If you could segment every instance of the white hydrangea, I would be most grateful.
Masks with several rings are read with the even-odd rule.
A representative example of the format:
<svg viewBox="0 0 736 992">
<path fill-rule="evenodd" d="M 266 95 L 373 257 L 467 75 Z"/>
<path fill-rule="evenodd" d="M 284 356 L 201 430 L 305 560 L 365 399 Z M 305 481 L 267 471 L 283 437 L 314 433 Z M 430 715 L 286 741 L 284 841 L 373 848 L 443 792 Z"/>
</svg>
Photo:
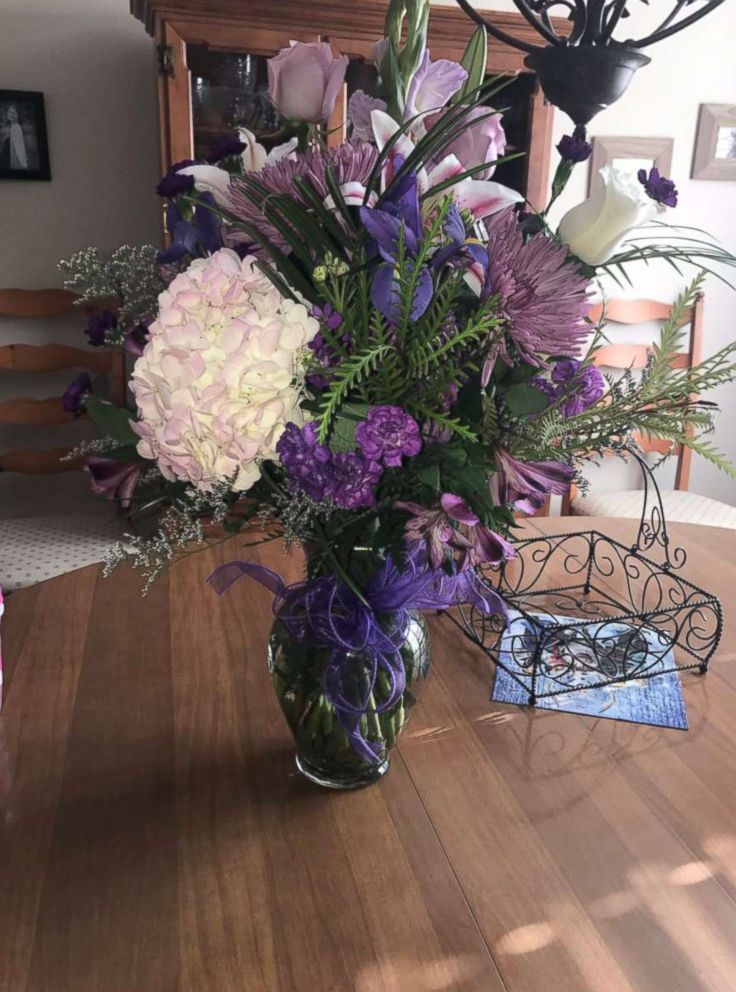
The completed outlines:
<svg viewBox="0 0 736 992">
<path fill-rule="evenodd" d="M 225 247 L 206 259 L 195 260 L 186 271 L 177 276 L 159 298 L 159 315 L 150 328 L 150 338 L 134 369 L 131 385 L 141 420 L 133 425 L 140 438 L 137 449 L 144 458 L 155 459 L 166 479 L 186 481 L 205 491 L 218 482 L 231 480 L 236 491 L 246 491 L 260 476 L 260 460 L 275 457 L 275 446 L 287 422 L 304 423 L 300 408 L 302 355 L 320 327 L 304 305 L 284 298 L 248 256 L 241 261 L 235 252 Z"/>
</svg>

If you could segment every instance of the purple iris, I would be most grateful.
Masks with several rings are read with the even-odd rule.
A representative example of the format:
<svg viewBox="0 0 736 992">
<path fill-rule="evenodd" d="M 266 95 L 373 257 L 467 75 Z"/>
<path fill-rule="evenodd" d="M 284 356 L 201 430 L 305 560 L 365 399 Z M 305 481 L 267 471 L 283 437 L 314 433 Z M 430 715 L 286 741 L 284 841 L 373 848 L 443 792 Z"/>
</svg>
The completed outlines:
<svg viewBox="0 0 736 992">
<path fill-rule="evenodd" d="M 678 194 L 675 184 L 671 179 L 661 176 L 657 167 L 653 166 L 647 176 L 646 169 L 640 169 L 637 174 L 638 179 L 643 186 L 647 195 L 658 203 L 671 207 L 676 207 L 678 202 Z"/>
<path fill-rule="evenodd" d="M 92 391 L 93 386 L 91 378 L 88 372 L 82 372 L 68 386 L 62 397 L 62 406 L 63 410 L 76 416 L 80 416 L 86 410 L 86 401 L 87 397 Z"/>
<path fill-rule="evenodd" d="M 186 255 L 196 258 L 211 254 L 223 246 L 219 217 L 210 207 L 215 207 L 214 197 L 209 193 L 204 193 L 199 196 L 197 204 L 194 209 L 192 221 L 185 220 L 175 202 L 170 202 L 167 207 L 167 226 L 172 236 L 172 243 L 168 248 L 158 253 L 157 262 L 162 265 L 177 261 Z"/>
<path fill-rule="evenodd" d="M 468 266 L 475 275 L 481 286 L 484 282 L 489 268 L 489 260 L 487 246 L 475 241 L 468 240 L 465 225 L 459 210 L 454 202 L 450 206 L 443 228 L 445 236 L 449 239 L 449 243 L 437 251 L 432 260 L 432 267 L 436 272 L 448 264 L 458 267 Z"/>
<path fill-rule="evenodd" d="M 117 318 L 115 314 L 105 308 L 98 314 L 94 314 L 89 317 L 84 333 L 85 333 L 91 345 L 96 347 L 103 346 L 107 343 L 107 339 L 108 331 L 114 331 L 117 327 Z"/>
<path fill-rule="evenodd" d="M 564 135 L 556 147 L 562 159 L 571 163 L 580 163 L 586 161 L 592 153 L 592 145 L 582 138 L 578 137 L 574 135 Z"/>
<path fill-rule="evenodd" d="M 216 140 L 212 146 L 208 160 L 211 163 L 216 163 L 224 158 L 241 154 L 246 147 L 246 143 L 242 141 L 235 135 L 223 135 Z"/>
<path fill-rule="evenodd" d="M 415 173 L 407 173 L 398 183 L 394 183 L 379 202 L 381 206 L 374 208 L 360 207 L 360 218 L 372 240 L 371 251 L 382 258 L 385 264 L 379 265 L 374 274 L 371 290 L 371 298 L 375 306 L 390 322 L 395 323 L 400 319 L 400 300 L 396 266 L 400 242 L 403 237 L 406 270 L 411 271 L 420 248 L 423 231 L 416 177 Z M 433 290 L 432 279 L 428 268 L 424 267 L 417 275 L 410 316 L 412 320 L 418 320 L 431 304 Z M 400 168 L 403 160 L 398 154 L 395 158 L 396 169 Z"/>
<path fill-rule="evenodd" d="M 183 160 L 172 165 L 167 174 L 161 179 L 156 188 L 157 194 L 162 197 L 173 198 L 183 193 L 190 192 L 194 187 L 194 178 L 189 175 L 183 175 L 179 174 L 179 170 L 192 165 L 196 164 L 194 160 Z"/>
<path fill-rule="evenodd" d="M 604 392 L 605 384 L 603 377 L 597 367 L 593 365 L 583 366 L 580 361 L 573 359 L 557 362 L 552 373 L 552 380 L 556 387 L 556 399 L 565 398 L 560 407 L 561 414 L 566 417 L 578 415 L 586 410 L 600 399 Z"/>
<path fill-rule="evenodd" d="M 130 354 L 139 357 L 143 354 L 144 349 L 148 341 L 149 331 L 149 327 L 144 323 L 140 323 L 124 335 L 124 348 Z"/>
<path fill-rule="evenodd" d="M 355 433 L 355 439 L 363 455 L 371 461 L 381 463 L 388 467 L 401 467 L 403 457 L 412 457 L 418 454 L 422 447 L 419 426 L 415 420 L 398 406 L 383 405 L 371 407 L 366 419 L 357 426 Z"/>
</svg>

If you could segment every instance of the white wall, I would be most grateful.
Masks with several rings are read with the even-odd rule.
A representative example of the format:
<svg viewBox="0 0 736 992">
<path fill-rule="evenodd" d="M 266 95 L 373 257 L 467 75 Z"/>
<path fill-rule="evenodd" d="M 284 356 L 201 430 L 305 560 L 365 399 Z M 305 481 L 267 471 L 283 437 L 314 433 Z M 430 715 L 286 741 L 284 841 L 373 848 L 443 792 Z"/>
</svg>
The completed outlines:
<svg viewBox="0 0 736 992">
<path fill-rule="evenodd" d="M 668 221 L 705 228 L 736 254 L 736 182 L 693 180 L 689 178 L 700 103 L 736 103 L 736 1 L 730 0 L 687 30 L 646 50 L 653 63 L 640 70 L 624 97 L 592 122 L 590 134 L 651 137 L 662 136 L 674 138 L 672 175 L 680 191 L 680 206 L 666 215 Z M 709 354 L 736 338 L 736 292 L 710 277 L 705 284 L 705 355 Z M 674 299 L 682 283 L 665 262 L 631 271 L 635 289 L 624 294 L 614 286 L 609 290 L 617 295 L 645 296 L 667 300 Z M 736 384 L 729 384 L 710 396 L 721 406 L 714 442 L 736 463 Z M 691 489 L 736 505 L 736 483 L 696 456 L 693 462 Z M 631 3 L 632 16 L 621 25 L 626 37 L 642 36 L 655 16 L 671 5 L 663 1 L 651 4 L 649 10 L 639 2 Z M 551 219 L 554 223 L 568 209 L 587 195 L 588 166 L 579 166 Z M 557 110 L 554 142 L 572 129 L 568 118 Z M 500 1 L 481 5 L 513 11 L 513 3 Z M 727 276 L 736 284 L 736 269 Z M 432 0 L 451 6 L 454 0 Z"/>
<path fill-rule="evenodd" d="M 155 61 L 152 40 L 129 12 L 127 0 L 0 0 L 0 88 L 44 91 L 52 176 L 52 182 L 0 180 L 0 287 L 40 288 L 63 285 L 57 261 L 92 243 L 107 251 L 125 243 L 160 242 L 160 206 L 154 188 L 159 176 Z M 59 504 L 87 510 L 83 499 L 91 499 L 87 478 L 80 473 L 66 473 L 46 481 L 9 474 L 0 478 L 0 516 L 58 511 Z M 0 317 L 0 344 L 25 340 L 37 345 L 51 339 L 79 346 L 84 341 L 82 316 L 33 323 L 33 328 Z M 0 450 L 20 446 L 44 447 L 72 443 L 90 429 L 81 423 L 49 430 L 0 428 Z M 0 396 L 39 395 L 17 372 L 0 374 Z M 39 387 L 45 395 L 58 394 L 75 373 L 66 371 Z"/>
</svg>

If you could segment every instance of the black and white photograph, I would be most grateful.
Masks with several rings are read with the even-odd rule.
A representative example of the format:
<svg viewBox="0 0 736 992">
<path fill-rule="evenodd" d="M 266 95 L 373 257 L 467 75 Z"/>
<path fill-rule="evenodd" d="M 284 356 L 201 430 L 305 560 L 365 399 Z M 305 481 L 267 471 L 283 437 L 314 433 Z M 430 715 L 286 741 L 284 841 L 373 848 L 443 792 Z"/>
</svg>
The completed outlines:
<svg viewBox="0 0 736 992">
<path fill-rule="evenodd" d="M 51 180 L 43 93 L 32 91 L 0 90 L 0 179 Z"/>
</svg>

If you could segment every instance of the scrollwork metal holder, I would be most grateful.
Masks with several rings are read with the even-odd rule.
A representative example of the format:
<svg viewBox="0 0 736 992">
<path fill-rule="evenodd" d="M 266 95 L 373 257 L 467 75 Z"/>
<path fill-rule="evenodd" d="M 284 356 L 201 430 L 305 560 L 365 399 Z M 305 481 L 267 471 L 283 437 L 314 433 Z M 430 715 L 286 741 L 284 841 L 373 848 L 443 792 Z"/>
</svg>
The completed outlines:
<svg viewBox="0 0 736 992">
<path fill-rule="evenodd" d="M 532 707 L 541 698 L 649 678 L 669 672 L 692 669 L 705 673 L 722 634 L 723 616 L 719 599 L 677 574 L 687 561 L 684 549 L 671 547 L 660 490 L 649 466 L 636 451 L 628 452 L 641 466 L 644 482 L 644 504 L 635 544 L 628 546 L 596 530 L 527 538 L 517 542 L 517 556 L 496 571 L 489 569 L 480 575 L 502 594 L 509 608 L 509 617 L 489 616 L 465 606 L 449 618 L 525 691 Z M 663 560 L 657 563 L 648 555 L 660 552 Z"/>
</svg>

